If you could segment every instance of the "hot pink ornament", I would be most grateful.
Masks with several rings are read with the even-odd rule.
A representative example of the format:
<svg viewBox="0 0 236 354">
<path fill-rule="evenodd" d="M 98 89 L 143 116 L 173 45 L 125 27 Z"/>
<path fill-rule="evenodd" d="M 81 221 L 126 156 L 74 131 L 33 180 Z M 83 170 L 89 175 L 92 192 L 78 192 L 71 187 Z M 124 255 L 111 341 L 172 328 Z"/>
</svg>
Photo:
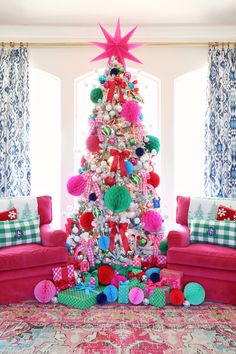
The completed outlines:
<svg viewBox="0 0 236 354">
<path fill-rule="evenodd" d="M 113 277 L 111 281 L 111 284 L 118 288 L 120 280 L 121 281 L 123 282 L 127 280 L 128 279 L 124 276 L 120 275 L 117 275 Z"/>
<path fill-rule="evenodd" d="M 129 122 L 134 123 L 138 121 L 140 116 L 141 110 L 141 108 L 136 101 L 132 100 L 128 100 L 130 101 L 127 101 L 123 104 L 121 114 L 122 117 Z"/>
<path fill-rule="evenodd" d="M 141 216 L 141 221 L 144 225 L 144 229 L 149 232 L 156 232 L 160 230 L 162 225 L 162 219 L 161 215 L 157 212 L 153 210 L 150 210 L 146 212 Z"/>
<path fill-rule="evenodd" d="M 142 289 L 137 287 L 135 287 L 131 289 L 128 296 L 129 298 L 129 300 L 132 304 L 137 305 L 141 303 L 142 303 L 142 302 L 144 298 L 144 293 Z"/>
<path fill-rule="evenodd" d="M 41 303 L 48 303 L 56 294 L 56 288 L 52 281 L 48 280 L 45 280 L 41 281 L 35 286 L 34 291 L 34 295 L 37 300 Z"/>
<path fill-rule="evenodd" d="M 68 193 L 74 196 L 80 196 L 83 192 L 84 191 L 86 186 L 86 182 L 85 178 L 81 175 L 77 175 L 70 178 L 67 183 L 67 189 Z"/>
<path fill-rule="evenodd" d="M 124 75 L 129 81 L 131 78 L 131 73 L 129 72 L 125 72 Z"/>
<path fill-rule="evenodd" d="M 135 158 L 133 157 L 128 160 L 135 166 L 137 165 L 138 160 Z"/>
<path fill-rule="evenodd" d="M 117 140 L 113 137 L 109 139 L 109 143 L 113 145 L 114 145 L 116 141 Z"/>
</svg>

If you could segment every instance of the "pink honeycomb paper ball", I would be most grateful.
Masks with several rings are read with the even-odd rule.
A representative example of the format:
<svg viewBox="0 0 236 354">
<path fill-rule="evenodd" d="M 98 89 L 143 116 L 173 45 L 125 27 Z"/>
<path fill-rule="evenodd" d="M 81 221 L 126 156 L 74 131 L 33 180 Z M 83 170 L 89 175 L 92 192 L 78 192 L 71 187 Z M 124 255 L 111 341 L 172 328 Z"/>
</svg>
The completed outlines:
<svg viewBox="0 0 236 354">
<path fill-rule="evenodd" d="M 141 303 L 142 303 L 142 302 L 144 298 L 144 293 L 142 289 L 137 287 L 135 287 L 131 289 L 128 296 L 129 298 L 129 300 L 132 304 L 137 305 Z"/>
<path fill-rule="evenodd" d="M 141 108 L 136 101 L 132 100 L 128 100 L 130 101 L 127 101 L 123 104 L 121 114 L 122 117 L 129 122 L 134 123 L 138 121 L 141 112 Z"/>
<path fill-rule="evenodd" d="M 86 182 L 85 178 L 81 175 L 75 175 L 77 176 L 73 176 L 68 180 L 67 185 L 67 189 L 68 193 L 74 196 L 80 196 L 83 192 L 86 186 Z"/>
<path fill-rule="evenodd" d="M 56 288 L 52 281 L 48 280 L 45 280 L 41 281 L 35 286 L 34 291 L 34 295 L 37 300 L 41 303 L 46 303 L 50 302 L 52 298 L 56 295 Z"/>
<path fill-rule="evenodd" d="M 146 212 L 141 216 L 141 221 L 144 225 L 144 229 L 149 232 L 156 232 L 160 230 L 162 225 L 162 219 L 161 215 L 157 212 L 153 210 L 150 210 Z"/>
</svg>

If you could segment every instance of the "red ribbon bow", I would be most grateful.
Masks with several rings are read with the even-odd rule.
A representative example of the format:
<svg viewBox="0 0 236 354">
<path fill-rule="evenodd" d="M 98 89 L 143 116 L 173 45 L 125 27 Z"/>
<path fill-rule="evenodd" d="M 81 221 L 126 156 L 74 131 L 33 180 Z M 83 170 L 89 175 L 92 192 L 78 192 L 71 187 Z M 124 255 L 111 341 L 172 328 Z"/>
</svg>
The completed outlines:
<svg viewBox="0 0 236 354">
<path fill-rule="evenodd" d="M 124 98 L 122 90 L 122 88 L 125 88 L 126 84 L 126 83 L 122 81 L 122 78 L 118 77 L 116 77 L 112 80 L 110 80 L 107 82 L 109 91 L 108 90 L 107 98 L 107 102 L 112 102 L 115 91 L 115 87 L 118 86 L 119 96 L 119 102 L 122 103 L 124 102 Z"/>
<path fill-rule="evenodd" d="M 61 279 L 59 280 L 54 280 L 55 286 L 61 290 L 64 290 L 75 285 L 75 280 L 74 276 L 69 278 L 68 269 L 67 267 L 62 267 L 61 270 Z"/>
<path fill-rule="evenodd" d="M 124 249 L 127 254 L 128 249 L 129 251 L 130 249 L 129 244 L 126 236 L 125 233 L 126 232 L 128 227 L 128 223 L 124 223 L 118 224 L 116 222 L 110 221 L 108 223 L 111 228 L 110 235 L 110 245 L 109 249 L 112 251 L 114 250 L 115 236 L 117 232 L 119 232 L 121 237 Z"/>
<path fill-rule="evenodd" d="M 126 177 L 127 175 L 125 161 L 129 156 L 130 155 L 130 151 L 126 150 L 119 152 L 118 150 L 112 149 L 110 151 L 110 155 L 114 157 L 111 168 L 110 172 L 116 172 L 118 167 L 118 163 L 119 163 L 120 171 L 122 177 Z"/>
</svg>

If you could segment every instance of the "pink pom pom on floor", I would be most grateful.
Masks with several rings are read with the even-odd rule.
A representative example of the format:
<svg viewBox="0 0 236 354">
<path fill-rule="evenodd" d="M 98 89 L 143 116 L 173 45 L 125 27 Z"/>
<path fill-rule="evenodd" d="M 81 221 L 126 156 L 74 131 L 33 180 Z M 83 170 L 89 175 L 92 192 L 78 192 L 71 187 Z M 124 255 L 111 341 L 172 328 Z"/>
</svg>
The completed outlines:
<svg viewBox="0 0 236 354">
<path fill-rule="evenodd" d="M 153 210 L 150 210 L 146 212 L 141 216 L 141 221 L 144 225 L 144 229 L 149 232 L 156 232 L 160 230 L 162 225 L 162 219 L 161 215 L 157 212 Z"/>
<path fill-rule="evenodd" d="M 67 187 L 68 193 L 74 196 L 80 196 L 83 192 L 84 191 L 86 186 L 86 182 L 85 178 L 81 175 L 75 175 L 77 176 L 73 176 L 68 180 L 67 185 Z"/>
<path fill-rule="evenodd" d="M 129 298 L 129 300 L 132 304 L 137 305 L 141 303 L 142 303 L 142 302 L 144 298 L 144 293 L 142 289 L 137 287 L 135 287 L 131 289 L 128 296 Z"/>
<path fill-rule="evenodd" d="M 133 123 L 137 122 L 140 116 L 141 110 L 141 108 L 136 101 L 132 100 L 129 100 L 124 103 L 122 107 L 121 116 L 131 123 Z"/>
<path fill-rule="evenodd" d="M 46 303 L 50 302 L 52 298 L 56 295 L 56 288 L 52 281 L 48 280 L 45 280 L 41 281 L 35 286 L 34 291 L 34 295 L 37 300 L 41 303 Z"/>
</svg>

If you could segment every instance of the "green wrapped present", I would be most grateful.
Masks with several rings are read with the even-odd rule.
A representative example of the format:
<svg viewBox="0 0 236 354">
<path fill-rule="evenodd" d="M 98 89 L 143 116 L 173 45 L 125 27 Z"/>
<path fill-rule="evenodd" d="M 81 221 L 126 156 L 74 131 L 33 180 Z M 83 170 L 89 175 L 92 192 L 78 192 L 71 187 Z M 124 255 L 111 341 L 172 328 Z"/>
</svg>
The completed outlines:
<svg viewBox="0 0 236 354">
<path fill-rule="evenodd" d="M 93 272 L 85 272 L 84 275 L 84 282 L 83 282 L 85 286 L 89 285 L 91 283 L 95 285 L 95 287 L 98 287 L 99 284 L 98 279 L 98 271 L 96 270 L 91 271 Z M 94 279 L 91 279 L 92 278 Z"/>
<path fill-rule="evenodd" d="M 119 274 L 124 276 L 128 277 L 129 273 L 132 272 L 135 274 L 137 274 L 141 272 L 142 272 L 142 271 L 141 267 L 135 266 L 130 266 L 124 267 L 120 265 L 114 264 L 115 265 L 111 265 L 114 270 L 119 272 Z"/>
<path fill-rule="evenodd" d="M 131 289 L 135 287 L 138 287 L 142 289 L 143 290 L 145 289 L 146 285 L 147 284 L 140 282 L 137 278 L 133 277 L 135 278 L 130 279 L 129 289 Z"/>
<path fill-rule="evenodd" d="M 121 280 L 119 284 L 118 299 L 118 303 L 127 304 L 129 303 L 128 295 L 129 293 L 130 287 L 129 289 L 130 282 L 131 281 L 127 280 L 123 282 Z"/>
<path fill-rule="evenodd" d="M 166 297 L 164 289 L 156 288 L 154 292 L 150 295 L 149 300 L 150 305 L 152 305 L 161 308 L 165 306 L 166 304 Z"/>
<path fill-rule="evenodd" d="M 77 285 L 77 286 L 58 293 L 58 302 L 65 305 L 83 310 L 84 309 L 90 308 L 92 306 L 96 304 L 96 296 L 103 291 L 104 287 L 105 286 L 99 286 L 97 289 L 93 284 L 87 285 L 87 286 L 82 283 L 81 283 Z"/>
</svg>

